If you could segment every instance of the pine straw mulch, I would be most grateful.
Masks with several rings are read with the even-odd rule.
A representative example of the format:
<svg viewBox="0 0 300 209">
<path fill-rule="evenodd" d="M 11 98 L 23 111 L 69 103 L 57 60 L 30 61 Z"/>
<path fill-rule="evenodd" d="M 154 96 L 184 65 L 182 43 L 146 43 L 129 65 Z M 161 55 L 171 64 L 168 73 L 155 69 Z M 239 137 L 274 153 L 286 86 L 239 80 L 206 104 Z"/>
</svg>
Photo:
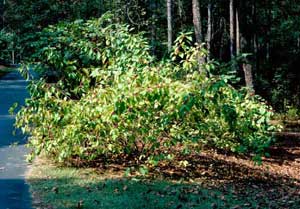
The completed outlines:
<svg viewBox="0 0 300 209">
<path fill-rule="evenodd" d="M 290 136 L 284 136 L 273 146 L 267 151 L 271 156 L 262 158 L 262 165 L 258 165 L 252 160 L 253 156 L 242 156 L 231 153 L 226 153 L 215 150 L 204 150 L 199 154 L 195 154 L 187 156 L 178 155 L 174 161 L 178 166 L 178 162 L 186 160 L 189 164 L 185 167 L 179 167 L 175 165 L 163 164 L 151 170 L 149 175 L 151 179 L 156 180 L 160 178 L 174 180 L 178 182 L 179 179 L 205 188 L 219 191 L 223 197 L 232 195 L 235 199 L 249 205 L 237 205 L 234 209 L 251 208 L 254 201 L 259 208 L 265 208 L 300 209 L 300 139 L 298 136 L 294 137 Z M 124 171 L 125 164 L 121 165 L 110 164 L 110 165 L 98 169 L 100 174 L 104 171 L 117 172 Z"/>
<path fill-rule="evenodd" d="M 200 182 L 202 186 L 209 188 L 221 190 L 223 194 L 233 194 L 238 199 L 250 199 L 257 202 L 260 208 L 300 208 L 300 139 L 298 136 L 294 137 L 288 137 L 282 137 L 277 144 L 271 147 L 268 151 L 271 156 L 263 158 L 262 165 L 258 165 L 254 163 L 251 156 L 238 156 L 232 153 L 222 153 L 215 150 L 206 150 L 197 155 L 190 156 L 188 160 L 189 164 L 185 169 L 178 170 L 169 166 L 156 171 L 166 177 L 174 178 L 189 177 L 194 182 Z M 240 206 L 236 208 L 248 208 L 245 206 Z M 179 157 L 177 160 L 181 160 Z"/>
<path fill-rule="evenodd" d="M 280 138 L 277 143 L 268 150 L 270 156 L 262 158 L 262 165 L 258 165 L 252 160 L 253 156 L 242 156 L 231 153 L 226 153 L 210 149 L 204 150 L 199 154 L 195 154 L 187 156 L 178 155 L 173 161 L 178 165 L 178 162 L 186 160 L 189 164 L 185 167 L 179 167 L 175 165 L 163 164 L 151 170 L 149 176 L 154 179 L 158 179 L 162 176 L 162 179 L 179 180 L 179 179 L 197 184 L 204 188 L 220 191 L 224 195 L 231 195 L 238 200 L 245 200 L 251 202 L 257 202 L 258 208 L 291 208 L 300 209 L 300 137 L 287 135 Z M 104 171 L 117 172 L 123 170 L 126 164 L 118 165 L 111 164 L 98 169 L 100 174 Z M 249 205 L 237 205 L 236 209 L 241 208 L 253 208 Z"/>
</svg>

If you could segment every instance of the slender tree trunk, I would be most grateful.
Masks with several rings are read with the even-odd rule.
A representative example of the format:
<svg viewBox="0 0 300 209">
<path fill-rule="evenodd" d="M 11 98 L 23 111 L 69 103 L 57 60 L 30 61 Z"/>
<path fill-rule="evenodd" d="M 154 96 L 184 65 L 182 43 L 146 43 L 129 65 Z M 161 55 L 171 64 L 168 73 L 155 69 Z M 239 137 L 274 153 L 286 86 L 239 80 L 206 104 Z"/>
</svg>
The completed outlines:
<svg viewBox="0 0 300 209">
<path fill-rule="evenodd" d="M 253 0 L 252 9 L 252 22 L 254 30 L 253 33 L 253 54 L 254 62 L 253 60 L 254 65 L 253 68 L 254 66 L 254 71 L 257 71 L 259 66 L 258 61 L 258 41 L 256 31 L 256 0 Z"/>
<path fill-rule="evenodd" d="M 247 63 L 243 63 L 243 69 L 245 78 L 245 82 L 246 86 L 249 90 L 250 93 L 254 94 L 255 92 L 253 82 L 253 74 L 252 65 L 246 62 Z"/>
<path fill-rule="evenodd" d="M 2 3 L 1 14 L 2 26 L 2 30 L 5 26 L 5 18 L 4 13 L 5 15 L 5 7 L 6 3 L 4 0 Z"/>
<path fill-rule="evenodd" d="M 231 59 L 234 59 L 235 54 L 234 51 L 235 33 L 234 26 L 235 19 L 234 8 L 234 0 L 230 0 L 229 5 L 230 21 L 230 51 Z"/>
<path fill-rule="evenodd" d="M 253 54 L 254 60 L 254 67 L 255 65 L 254 69 L 257 70 L 258 68 L 258 58 L 257 60 L 258 56 L 258 43 L 257 36 L 256 32 L 254 32 L 253 37 L 253 52 L 254 56 Z"/>
<path fill-rule="evenodd" d="M 197 44 L 201 44 L 203 42 L 202 27 L 201 16 L 200 9 L 200 5 L 198 0 L 192 0 L 192 4 L 193 20 L 195 35 Z M 197 57 L 198 61 L 198 65 L 200 73 L 204 73 L 204 71 L 202 68 L 202 64 L 205 63 L 205 58 L 199 54 L 198 55 Z"/>
<path fill-rule="evenodd" d="M 227 45 L 228 41 L 227 36 L 224 34 L 227 34 L 226 20 L 223 18 L 220 19 L 219 29 L 221 33 L 219 48 L 219 59 L 223 61 L 224 55 L 227 51 L 227 48 L 225 46 Z"/>
<path fill-rule="evenodd" d="M 192 0 L 192 6 L 193 20 L 195 35 L 197 44 L 201 44 L 203 40 L 202 30 L 201 19 L 200 7 L 199 2 L 198 0 Z"/>
<path fill-rule="evenodd" d="M 212 20 L 212 5 L 211 0 L 209 0 L 208 5 L 208 16 L 207 33 L 207 47 L 208 55 L 207 57 L 209 61 L 211 57 L 211 52 L 212 36 L 212 26 L 213 28 L 212 23 L 213 25 Z"/>
<path fill-rule="evenodd" d="M 15 51 L 13 49 L 11 53 L 12 61 L 11 59 L 12 64 L 15 64 Z"/>
<path fill-rule="evenodd" d="M 246 87 L 247 87 L 250 94 L 255 94 L 254 86 L 253 75 L 253 65 L 251 61 L 250 61 L 247 57 L 242 60 L 242 67 L 244 74 L 244 78 Z M 247 42 L 242 35 L 242 33 L 240 33 L 240 40 L 243 40 L 240 43 L 240 52 L 242 52 L 245 48 L 247 44 Z"/>
<path fill-rule="evenodd" d="M 184 22 L 186 18 L 185 19 L 183 4 L 183 0 L 179 0 L 177 1 L 178 9 L 178 13 L 180 21 L 180 26 L 181 30 L 183 30 Z"/>
<path fill-rule="evenodd" d="M 173 36 L 172 38 L 173 33 L 172 22 L 172 0 L 166 0 L 167 2 L 167 26 L 168 40 L 167 44 L 168 48 L 168 52 L 171 52 L 172 48 L 172 44 L 173 40 L 172 41 Z"/>
<path fill-rule="evenodd" d="M 152 55 L 155 55 L 156 50 L 155 46 L 156 38 L 156 11 L 157 7 L 156 2 L 155 0 L 150 0 L 150 9 L 152 13 L 151 22 L 151 49 Z"/>
<path fill-rule="evenodd" d="M 245 84 L 251 94 L 255 94 L 254 86 L 253 73 L 254 69 L 255 71 L 255 54 L 254 57 L 254 62 L 246 57 L 243 61 L 242 67 L 243 69 L 244 74 Z M 244 50 L 244 49 L 247 44 L 247 43 L 240 32 L 239 33 L 239 39 L 244 41 L 241 42 L 240 40 L 239 43 L 240 47 L 236 47 L 238 52 L 238 48 L 240 48 L 239 53 Z M 237 9 L 236 18 L 237 28 L 239 28 L 239 14 Z M 255 45 L 255 31 L 254 33 L 253 40 L 250 39 L 250 45 L 253 44 L 253 46 Z M 255 13 L 252 6 L 252 15 L 254 14 Z M 253 16 L 252 17 L 253 23 L 254 25 L 254 20 Z M 255 51 L 255 48 L 257 47 L 254 47 L 254 51 Z M 239 8 L 238 6 L 237 8 Z"/>
<path fill-rule="evenodd" d="M 267 1 L 267 5 L 268 3 L 267 8 L 268 25 L 267 33 L 266 48 L 266 60 L 269 64 L 270 62 L 270 56 L 271 44 L 270 42 L 272 41 L 270 40 L 271 38 L 272 19 L 272 15 L 271 11 L 272 7 L 272 2 L 269 0 Z"/>
<path fill-rule="evenodd" d="M 238 6 L 236 9 L 236 55 L 239 56 L 241 52 L 240 39 L 240 25 Z"/>
</svg>

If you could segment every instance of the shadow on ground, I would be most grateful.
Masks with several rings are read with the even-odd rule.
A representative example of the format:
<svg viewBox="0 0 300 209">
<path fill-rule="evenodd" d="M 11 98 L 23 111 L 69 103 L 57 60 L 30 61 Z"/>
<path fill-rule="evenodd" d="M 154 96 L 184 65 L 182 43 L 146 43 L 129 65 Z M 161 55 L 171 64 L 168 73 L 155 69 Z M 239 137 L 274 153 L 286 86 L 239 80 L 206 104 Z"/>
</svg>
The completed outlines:
<svg viewBox="0 0 300 209">
<path fill-rule="evenodd" d="M 296 138 L 291 138 L 287 139 L 285 138 L 281 138 L 277 144 L 269 149 L 268 151 L 272 157 L 271 159 L 273 160 L 279 164 L 283 164 L 285 160 L 286 161 L 291 161 L 300 160 L 300 139 Z"/>
<path fill-rule="evenodd" d="M 28 186 L 23 179 L 0 179 L 0 201 L 1 203 L 0 208 L 19 209 L 26 209 L 31 208 L 31 199 L 28 192 L 19 192 L 22 191 L 28 191 Z"/>
<path fill-rule="evenodd" d="M 7 146 L 13 145 L 14 144 L 23 145 L 27 143 L 27 138 L 22 134 L 20 130 L 16 130 L 14 127 L 14 123 L 15 121 L 14 116 L 6 115 L 0 115 L 0 148 Z"/>
<path fill-rule="evenodd" d="M 47 206 L 50 204 L 58 208 L 87 208 L 91 209 L 110 208 L 120 209 L 126 208 L 130 209 L 147 208 L 151 209 L 158 208 L 227 208 L 241 209 L 260 208 L 267 208 L 282 209 L 280 208 L 298 209 L 300 205 L 300 193 L 299 180 L 290 178 L 283 175 L 275 175 L 265 172 L 258 168 L 249 167 L 241 164 L 220 159 L 216 159 L 208 156 L 194 156 L 190 161 L 190 166 L 180 171 L 171 169 L 173 167 L 166 167 L 159 170 L 153 171 L 153 175 L 148 178 L 139 179 L 117 178 L 110 178 L 99 180 L 97 178 L 91 177 L 89 173 L 78 175 L 79 178 L 61 175 L 63 167 L 58 169 L 59 176 L 55 170 L 57 168 L 52 168 L 46 171 L 48 178 L 35 178 L 30 180 L 35 197 L 38 201 L 36 204 L 45 208 L 52 208 Z M 179 179 L 190 176 L 193 182 L 188 180 L 182 181 Z M 163 176 L 162 181 L 154 180 L 160 178 L 157 176 Z M 115 167 L 111 172 L 117 172 Z"/>
</svg>

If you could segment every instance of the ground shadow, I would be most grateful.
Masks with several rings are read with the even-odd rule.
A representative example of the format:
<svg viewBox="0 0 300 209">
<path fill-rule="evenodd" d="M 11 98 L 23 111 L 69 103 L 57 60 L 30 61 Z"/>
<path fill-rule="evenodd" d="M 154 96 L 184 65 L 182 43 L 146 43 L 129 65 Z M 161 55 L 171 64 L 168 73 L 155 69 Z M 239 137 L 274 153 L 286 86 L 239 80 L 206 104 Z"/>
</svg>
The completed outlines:
<svg viewBox="0 0 300 209">
<path fill-rule="evenodd" d="M 20 179 L 0 179 L 0 204 L 1 202 L 0 208 L 7 209 L 7 208 L 12 209 L 31 209 L 31 199 L 29 191 L 29 187 L 24 180 Z"/>
<path fill-rule="evenodd" d="M 26 136 L 22 134 L 20 129 L 15 129 L 14 124 L 15 120 L 13 116 L 8 116 L 10 115 L 5 116 L 1 116 L 0 114 L 0 148 L 5 146 L 9 146 L 15 144 L 22 145 L 26 144 L 27 140 L 27 138 Z"/>
<path fill-rule="evenodd" d="M 104 208 L 121 209 L 137 209 L 144 208 L 148 209 L 161 208 L 197 208 L 201 209 L 214 208 L 234 208 L 238 209 L 257 208 L 274 208 L 278 209 L 283 208 L 298 209 L 300 204 L 299 190 L 294 187 L 283 187 L 278 184 L 274 184 L 270 187 L 265 185 L 265 182 L 255 183 L 255 186 L 251 186 L 251 182 L 247 182 L 248 186 L 242 189 L 234 184 L 225 184 L 213 187 L 208 187 L 204 185 L 192 183 L 175 183 L 164 181 L 150 181 L 146 179 L 141 180 L 119 179 L 110 179 L 99 181 L 95 183 L 85 183 L 81 180 L 75 179 L 56 179 L 34 179 L 35 184 L 39 184 L 39 188 L 34 191 L 38 201 L 34 205 L 43 208 L 52 208 L 48 205 L 55 205 L 55 208 L 75 208 L 98 209 Z"/>
<path fill-rule="evenodd" d="M 9 110 L 14 104 L 18 104 L 15 112 L 19 110 L 24 103 L 26 98 L 29 96 L 26 87 L 28 82 L 24 80 L 20 74 L 15 70 L 13 70 L 0 78 L 0 148 L 4 146 L 9 146 L 9 145 L 17 143 L 22 145 L 26 143 L 26 138 L 21 134 L 20 130 L 15 130 L 14 126 L 15 120 L 15 116 L 9 114 Z"/>
<path fill-rule="evenodd" d="M 88 177 L 89 173 L 78 178 L 58 178 L 50 175 L 52 178 L 42 179 L 36 178 L 31 181 L 35 195 L 43 194 L 44 196 L 38 198 L 38 205 L 47 208 L 51 203 L 58 208 L 84 208 L 91 209 L 112 208 L 119 209 L 124 208 L 133 209 L 144 208 L 148 209 L 161 208 L 200 208 L 233 208 L 237 209 L 266 208 L 282 209 L 280 208 L 298 209 L 300 204 L 300 181 L 284 175 L 276 175 L 262 171 L 259 167 L 255 168 L 237 163 L 215 158 L 211 156 L 195 155 L 188 159 L 190 165 L 185 168 L 179 169 L 170 165 L 152 170 L 151 174 L 146 178 L 108 178 L 104 180 L 98 180 Z M 111 170 L 111 172 L 119 172 L 121 167 L 113 166 L 107 166 L 105 170 Z M 98 176 L 102 176 L 102 171 L 100 168 L 99 172 Z M 58 173 L 62 173 L 59 168 Z M 164 179 L 160 181 L 156 179 Z M 47 200 L 47 202 L 40 201 Z"/>
<path fill-rule="evenodd" d="M 299 160 L 300 162 L 300 140 L 298 136 L 297 137 L 285 136 L 280 136 L 282 137 L 277 137 L 277 143 L 272 146 L 266 150 L 270 155 L 270 157 L 265 159 L 267 161 L 276 163 L 280 165 L 287 161 L 292 161 Z"/>
</svg>

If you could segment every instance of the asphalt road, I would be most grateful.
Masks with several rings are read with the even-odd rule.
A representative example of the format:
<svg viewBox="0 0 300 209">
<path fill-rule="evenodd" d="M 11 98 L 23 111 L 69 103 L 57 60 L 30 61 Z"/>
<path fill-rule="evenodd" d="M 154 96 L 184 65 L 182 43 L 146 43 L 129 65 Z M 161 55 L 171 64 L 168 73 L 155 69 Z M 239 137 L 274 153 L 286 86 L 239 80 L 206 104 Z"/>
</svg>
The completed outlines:
<svg viewBox="0 0 300 209">
<path fill-rule="evenodd" d="M 13 129 L 14 117 L 9 115 L 8 111 L 11 105 L 16 102 L 19 104 L 23 104 L 25 99 L 28 95 L 26 91 L 26 81 L 16 72 L 12 72 L 0 78 L 0 209 L 31 209 L 31 202 L 28 185 L 26 183 L 24 179 L 24 174 L 26 170 L 27 166 L 24 155 L 26 154 L 27 150 L 24 145 L 27 139 L 19 133 L 13 134 Z"/>
</svg>

